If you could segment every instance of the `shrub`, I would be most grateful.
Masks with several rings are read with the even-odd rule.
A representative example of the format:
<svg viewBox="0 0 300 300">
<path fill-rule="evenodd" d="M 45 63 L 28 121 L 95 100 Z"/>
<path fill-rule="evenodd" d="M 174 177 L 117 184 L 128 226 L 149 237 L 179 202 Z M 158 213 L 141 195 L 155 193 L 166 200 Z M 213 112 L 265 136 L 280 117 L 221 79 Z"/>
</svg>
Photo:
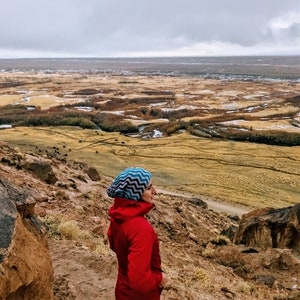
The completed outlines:
<svg viewBox="0 0 300 300">
<path fill-rule="evenodd" d="M 62 236 L 61 237 L 68 239 L 76 239 L 80 238 L 85 239 L 89 238 L 89 234 L 88 233 L 81 230 L 76 221 L 72 220 L 68 220 L 60 224 L 57 229 L 58 233 Z"/>
<path fill-rule="evenodd" d="M 68 239 L 73 239 L 78 237 L 79 235 L 80 229 L 76 221 L 72 220 L 68 221 L 67 221 L 60 224 L 57 229 L 58 233 L 63 237 L 67 238 Z"/>
<path fill-rule="evenodd" d="M 82 89 L 74 92 L 73 94 L 76 95 L 93 95 L 99 93 L 99 91 L 95 89 L 89 88 L 85 88 L 87 89 Z"/>
<path fill-rule="evenodd" d="M 26 119 L 18 121 L 17 125 L 22 126 L 78 126 L 82 128 L 96 129 L 97 125 L 89 119 L 84 117 L 69 117 L 58 114 L 54 114 L 50 115 L 30 116 L 29 115 Z"/>
<path fill-rule="evenodd" d="M 102 130 L 110 132 L 120 132 L 124 134 L 129 133 L 134 133 L 138 132 L 138 127 L 134 125 L 130 122 L 128 121 L 124 121 L 124 120 L 123 116 L 112 114 L 105 113 L 101 113 L 96 115 L 93 120 Z"/>
<path fill-rule="evenodd" d="M 243 131 L 237 130 L 235 131 L 231 131 L 227 133 L 222 133 L 222 137 L 234 140 L 243 141 L 247 141 L 257 143 L 261 143 L 273 145 L 284 146 L 300 146 L 300 133 L 293 132 L 271 131 Z"/>
<path fill-rule="evenodd" d="M 193 120 L 189 122 L 190 126 L 188 129 L 190 133 L 197 136 L 208 137 L 214 137 L 227 139 L 239 141 L 244 141 L 256 143 L 260 143 L 273 145 L 284 146 L 300 146 L 300 133 L 296 132 L 288 132 L 276 130 L 262 130 L 256 131 L 250 128 L 250 129 L 241 130 L 243 128 L 227 127 L 223 125 L 218 124 L 206 121 L 197 120 Z"/>
<path fill-rule="evenodd" d="M 150 115 L 154 117 L 160 117 L 162 113 L 162 110 L 158 108 L 152 108 L 150 111 Z"/>
<path fill-rule="evenodd" d="M 184 130 L 188 129 L 189 125 L 189 124 L 183 121 L 169 121 L 171 122 L 156 124 L 152 125 L 148 127 L 148 130 L 152 130 L 157 129 L 166 135 L 170 135 L 175 133 L 180 130 Z"/>
<path fill-rule="evenodd" d="M 48 230 L 48 234 L 51 236 L 59 236 L 63 238 L 70 239 L 86 239 L 90 237 L 90 235 L 86 232 L 80 229 L 79 225 L 76 221 L 67 219 L 65 216 L 59 213 L 53 213 L 46 215 L 46 217 L 42 219 Z"/>
<path fill-rule="evenodd" d="M 19 120 L 21 120 L 25 118 L 28 112 L 26 107 L 22 105 L 5 105 L 7 106 L 2 106 L 0 110 L 0 124 L 4 124 L 9 123 L 14 124 Z"/>
<path fill-rule="evenodd" d="M 62 125 L 73 126 L 78 126 L 82 128 L 96 129 L 97 127 L 97 125 L 93 122 L 90 120 L 86 118 L 67 118 L 62 120 Z"/>
<path fill-rule="evenodd" d="M 59 235 L 58 228 L 61 223 L 65 221 L 65 217 L 61 214 L 57 213 L 50 213 L 52 214 L 47 214 L 45 218 L 42 218 L 43 223 L 45 224 L 48 230 L 48 234 L 51 236 L 55 236 Z"/>
<path fill-rule="evenodd" d="M 249 283 L 245 282 L 240 282 L 237 287 L 237 289 L 238 291 L 243 293 L 247 295 L 253 295 L 253 294 L 255 291 L 255 287 Z"/>
<path fill-rule="evenodd" d="M 209 281 L 209 277 L 206 271 L 202 268 L 197 268 L 194 270 L 193 279 L 198 281 L 205 282 Z"/>
</svg>

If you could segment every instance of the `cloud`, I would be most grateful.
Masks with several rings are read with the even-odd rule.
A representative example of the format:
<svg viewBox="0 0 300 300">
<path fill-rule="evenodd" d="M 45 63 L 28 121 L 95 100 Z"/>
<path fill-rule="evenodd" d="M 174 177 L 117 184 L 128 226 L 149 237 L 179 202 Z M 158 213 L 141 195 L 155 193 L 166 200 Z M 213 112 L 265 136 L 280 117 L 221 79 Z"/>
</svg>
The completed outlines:
<svg viewBox="0 0 300 300">
<path fill-rule="evenodd" d="M 290 42 L 299 46 L 300 42 L 300 10 L 299 12 L 289 11 L 283 15 L 274 19 L 270 20 L 269 24 L 269 30 L 270 32 L 269 37 L 273 39 L 274 41 L 279 42 L 283 42 L 288 43 Z"/>
<path fill-rule="evenodd" d="M 0 0 L 1 9 L 0 28 L 0 57 L 83 56 L 123 56 L 146 55 L 256 55 L 263 54 L 300 54 L 300 3 L 293 0 L 244 0 L 212 0 L 208 1 L 200 0 L 141 0 L 54 0 L 50 1 L 42 0 L 12 0 L 8 1 Z"/>
<path fill-rule="evenodd" d="M 134 57 L 150 56 L 148 57 L 162 56 L 227 56 L 235 56 L 246 55 L 250 56 L 261 55 L 295 55 L 299 52 L 300 44 L 285 44 L 287 43 L 282 44 L 266 43 L 256 44 L 252 46 L 244 46 L 227 42 L 212 41 L 210 42 L 202 42 L 193 44 L 180 48 L 172 49 L 164 51 L 149 51 L 133 52 L 123 53 L 125 55 L 123 56 Z"/>
<path fill-rule="evenodd" d="M 269 25 L 271 29 L 275 31 L 278 30 L 287 29 L 293 26 L 295 25 L 293 24 L 300 24 L 300 12 L 290 11 L 281 16 L 274 19 L 270 20 Z"/>
</svg>

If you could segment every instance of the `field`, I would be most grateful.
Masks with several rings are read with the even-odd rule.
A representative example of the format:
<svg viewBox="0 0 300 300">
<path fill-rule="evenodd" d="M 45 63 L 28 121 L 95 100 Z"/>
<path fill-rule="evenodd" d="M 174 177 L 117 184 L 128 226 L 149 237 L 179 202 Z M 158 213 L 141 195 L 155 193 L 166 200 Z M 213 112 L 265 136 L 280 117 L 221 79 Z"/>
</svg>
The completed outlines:
<svg viewBox="0 0 300 300">
<path fill-rule="evenodd" d="M 29 151 L 50 156 L 54 155 L 69 162 L 78 160 L 94 166 L 105 176 L 112 178 L 126 166 L 142 166 L 153 172 L 155 184 L 159 189 L 192 195 L 196 197 L 207 196 L 219 201 L 257 207 L 283 207 L 299 202 L 300 196 L 300 146 L 285 146 L 272 143 L 252 143 L 236 139 L 245 131 L 248 138 L 267 131 L 280 136 L 282 141 L 290 134 L 294 134 L 299 140 L 299 83 L 283 82 L 236 82 L 212 80 L 201 80 L 193 78 L 111 76 L 107 75 L 17 74 L 6 74 L 1 80 L 0 104 L 6 108 L 32 107 L 35 112 L 19 113 L 19 118 L 26 122 L 51 116 L 52 120 L 71 110 L 76 117 L 95 122 L 95 115 L 105 113 L 112 127 L 112 121 L 131 123 L 135 126 L 146 124 L 153 129 L 157 128 L 163 134 L 163 138 L 154 138 L 143 133 L 138 135 L 125 135 L 118 132 L 106 132 L 99 129 L 83 129 L 77 126 L 45 126 L 25 127 L 22 123 L 12 128 L 0 131 L 0 140 Z M 13 120 L 11 116 L 1 115 L 1 122 Z M 88 107 L 92 112 L 81 112 Z"/>
<path fill-rule="evenodd" d="M 299 201 L 300 183 L 299 179 L 300 173 L 299 163 L 300 159 L 300 147 L 288 147 L 218 140 L 194 137 L 186 133 L 177 134 L 165 138 L 144 140 L 136 138 L 127 137 L 118 133 L 107 133 L 100 131 L 70 127 L 58 128 L 31 128 L 19 127 L 1 131 L 1 139 L 17 147 L 39 153 L 56 156 L 69 161 L 81 161 L 94 166 L 105 176 L 112 177 L 124 168 L 130 166 L 142 166 L 150 170 L 153 174 L 157 187 L 164 190 L 189 194 L 199 197 L 206 195 L 220 201 L 243 204 L 255 207 L 263 207 L 268 206 L 281 207 L 291 205 Z"/>
</svg>

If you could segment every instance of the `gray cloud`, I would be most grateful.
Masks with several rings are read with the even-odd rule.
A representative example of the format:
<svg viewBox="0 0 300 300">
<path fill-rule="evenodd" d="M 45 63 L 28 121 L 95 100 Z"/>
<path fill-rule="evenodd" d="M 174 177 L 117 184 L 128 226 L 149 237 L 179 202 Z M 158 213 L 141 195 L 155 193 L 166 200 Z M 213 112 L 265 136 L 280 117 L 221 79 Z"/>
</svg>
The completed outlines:
<svg viewBox="0 0 300 300">
<path fill-rule="evenodd" d="M 8 1 L 0 0 L 1 9 L 0 28 L 0 57 L 11 56 L 60 56 L 67 55 L 90 56 L 139 55 L 186 55 L 259 54 L 300 54 L 300 2 L 293 0 L 254 0 L 250 1 L 230 0 L 143 0 L 54 0 L 50 1 L 42 0 L 12 0 Z"/>
</svg>

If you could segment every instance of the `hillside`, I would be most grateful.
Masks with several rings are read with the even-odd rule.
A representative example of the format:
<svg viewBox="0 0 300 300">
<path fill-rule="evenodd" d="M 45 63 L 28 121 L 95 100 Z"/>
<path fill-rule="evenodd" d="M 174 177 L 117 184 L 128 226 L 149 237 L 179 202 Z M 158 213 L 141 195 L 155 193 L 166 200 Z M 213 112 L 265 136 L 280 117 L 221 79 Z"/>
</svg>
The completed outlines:
<svg viewBox="0 0 300 300">
<path fill-rule="evenodd" d="M 21 149 L 44 155 L 66 157 L 70 160 L 82 161 L 97 168 L 100 173 L 111 178 L 128 165 L 141 165 L 151 170 L 162 189 L 204 197 L 207 196 L 218 200 L 256 208 L 268 206 L 281 207 L 296 204 L 299 199 L 300 123 L 299 81 L 225 80 L 191 77 L 118 75 L 114 74 L 82 73 L 58 71 L 54 73 L 29 71 L 24 73 L 11 71 L 2 73 L 0 80 L 0 118 L 1 140 Z"/>
<path fill-rule="evenodd" d="M 20 127 L 1 130 L 1 140 L 21 149 L 51 158 L 56 157 L 63 160 L 72 161 L 80 161 L 93 166 L 103 175 L 112 178 L 123 169 L 129 166 L 141 165 L 150 170 L 154 175 L 156 184 L 163 190 L 216 199 L 221 202 L 234 203 L 255 208 L 262 208 L 267 206 L 280 207 L 292 205 L 298 202 L 299 198 L 300 183 L 299 179 L 300 173 L 300 146 L 291 147 L 237 142 L 207 138 L 194 137 L 186 133 L 174 134 L 168 137 L 148 139 L 142 139 L 130 137 L 117 133 L 109 133 L 99 130 L 84 129 L 68 126 L 70 127 Z"/>
<path fill-rule="evenodd" d="M 163 265 L 172 280 L 163 292 L 163 300 L 234 299 L 299 299 L 299 255 L 288 249 L 261 249 L 232 244 L 230 238 L 239 223 L 239 218 L 245 211 L 268 207 L 285 207 L 299 203 L 300 113 L 299 82 L 281 81 L 237 81 L 165 76 L 126 76 L 106 74 L 7 72 L 0 78 L 0 127 L 1 131 L 0 144 L 0 175 L 15 184 L 30 189 L 36 201 L 35 213 L 48 227 L 49 244 L 55 273 L 54 284 L 55 300 L 82 299 L 113 299 L 117 267 L 115 255 L 109 250 L 106 233 L 109 222 L 107 211 L 114 201 L 106 196 L 106 188 L 117 173 L 126 166 L 139 165 L 150 170 L 154 176 L 154 182 L 159 191 L 156 200 L 156 208 L 147 216 L 159 235 Z"/>
<path fill-rule="evenodd" d="M 286 250 L 273 249 L 252 251 L 248 247 L 232 245 L 228 238 L 221 235 L 222 231 L 238 224 L 238 218 L 209 210 L 201 199 L 162 194 L 157 195 L 156 208 L 147 216 L 155 228 L 161 242 L 161 251 L 164 268 L 172 280 L 163 292 L 163 299 L 219 299 L 299 299 L 299 260 Z M 0 146 L 0 175 L 13 183 L 33 190 L 37 203 L 35 209 L 37 215 L 48 226 L 49 242 L 55 273 L 54 283 L 55 299 L 113 299 L 113 294 L 117 268 L 115 256 L 108 248 L 106 234 L 109 221 L 107 211 L 113 200 L 108 198 L 105 191 L 111 179 L 99 174 L 91 167 L 81 162 L 47 157 L 31 152 L 25 153 L 2 142 Z M 51 166 L 55 179 L 51 183 L 35 170 L 28 168 L 31 162 L 42 162 Z M 268 282 L 261 279 L 275 277 L 275 281 L 272 285 Z"/>
</svg>

